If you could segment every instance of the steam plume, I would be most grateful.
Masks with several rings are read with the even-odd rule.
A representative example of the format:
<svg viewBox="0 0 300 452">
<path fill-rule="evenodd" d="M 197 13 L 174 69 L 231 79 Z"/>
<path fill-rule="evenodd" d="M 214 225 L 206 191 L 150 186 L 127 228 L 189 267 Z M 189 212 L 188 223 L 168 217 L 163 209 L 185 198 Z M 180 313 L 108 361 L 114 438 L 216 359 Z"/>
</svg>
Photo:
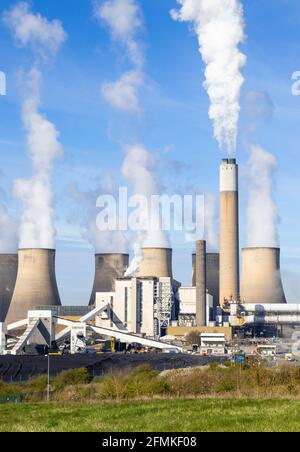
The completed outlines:
<svg viewBox="0 0 300 452">
<path fill-rule="evenodd" d="M 159 216 L 159 212 L 155 212 L 151 210 L 151 195 L 159 195 L 159 190 L 158 183 L 154 175 L 153 169 L 154 159 L 153 155 L 141 145 L 135 145 L 127 148 L 126 156 L 123 165 L 122 173 L 129 181 L 138 204 L 137 213 L 137 221 L 139 225 L 139 230 L 136 236 L 133 247 L 134 251 L 134 257 L 128 270 L 126 276 L 130 276 L 137 272 L 143 257 L 142 248 L 146 246 L 168 248 L 170 244 L 165 232 L 158 227 L 154 227 L 155 224 L 160 226 L 161 224 Z"/>
<path fill-rule="evenodd" d="M 98 211 L 96 207 L 98 197 L 102 194 L 106 196 L 109 194 L 113 199 L 117 199 L 117 188 L 111 175 L 105 175 L 101 177 L 101 182 L 100 193 L 99 189 L 83 192 L 76 185 L 70 186 L 70 194 L 76 202 L 77 207 L 79 202 L 86 211 L 86 216 L 83 220 L 82 210 L 80 210 L 80 218 L 82 222 L 82 234 L 83 238 L 88 240 L 94 248 L 96 253 L 119 253 L 128 254 L 128 246 L 127 239 L 123 231 L 118 229 L 116 230 L 101 230 L 98 228 L 96 219 Z M 110 211 L 110 220 L 118 224 L 118 218 L 111 216 L 116 215 L 118 213 Z"/>
<path fill-rule="evenodd" d="M 20 247 L 47 248 L 54 248 L 54 239 L 55 235 L 51 177 L 53 163 L 56 157 L 62 154 L 63 150 L 58 140 L 59 134 L 55 126 L 40 112 L 41 102 L 42 72 L 38 67 L 40 58 L 44 59 L 54 55 L 66 39 L 66 35 L 60 22 L 56 20 L 50 21 L 40 15 L 32 12 L 28 3 L 20 2 L 4 14 L 4 21 L 11 31 L 19 46 L 32 48 L 35 58 L 35 62 L 28 74 L 25 86 L 25 97 L 22 108 L 22 118 L 27 137 L 27 146 L 33 172 L 32 178 L 28 180 L 16 180 L 14 188 L 15 196 L 22 201 L 22 209 L 20 231 Z"/>
<path fill-rule="evenodd" d="M 124 48 L 133 67 L 131 70 L 124 73 L 119 80 L 106 82 L 102 85 L 101 90 L 102 94 L 107 102 L 113 107 L 119 110 L 133 113 L 137 113 L 141 111 L 138 92 L 143 83 L 143 52 L 137 36 L 143 26 L 142 14 L 139 6 L 135 0 L 108 0 L 104 1 L 95 0 L 93 3 L 95 16 L 99 21 L 107 26 L 113 39 Z"/>
<path fill-rule="evenodd" d="M 1 199 L 0 206 L 0 253 L 15 253 L 17 249 L 17 232 L 15 224 L 9 215 L 5 206 Z"/>
<path fill-rule="evenodd" d="M 240 109 L 240 95 L 244 79 L 242 75 L 242 70 L 246 62 L 246 57 L 239 51 L 239 46 L 245 39 L 244 29 L 243 8 L 239 0 L 176 0 L 181 6 L 180 11 L 172 10 L 171 15 L 174 20 L 191 23 L 194 30 L 197 34 L 202 58 L 206 65 L 204 86 L 210 99 L 209 116 L 214 125 L 214 135 L 218 142 L 221 149 L 225 148 L 230 153 L 236 151 L 237 131 Z"/>
<path fill-rule="evenodd" d="M 278 235 L 278 212 L 273 197 L 274 187 L 273 176 L 277 166 L 277 161 L 275 156 L 258 146 L 252 146 L 250 159 L 248 164 L 249 182 L 249 195 L 247 209 L 247 243 L 248 247 L 278 247 L 279 242 Z"/>
</svg>

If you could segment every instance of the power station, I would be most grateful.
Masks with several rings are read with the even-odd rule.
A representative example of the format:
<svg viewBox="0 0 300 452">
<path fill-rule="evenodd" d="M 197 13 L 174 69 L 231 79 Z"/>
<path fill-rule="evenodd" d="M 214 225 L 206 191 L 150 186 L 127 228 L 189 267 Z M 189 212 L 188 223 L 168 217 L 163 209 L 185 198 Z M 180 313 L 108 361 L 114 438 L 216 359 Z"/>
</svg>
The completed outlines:
<svg viewBox="0 0 300 452">
<path fill-rule="evenodd" d="M 101 336 L 123 340 L 127 343 L 138 343 L 163 350 L 168 347 L 180 350 L 177 346 L 164 341 L 164 337 L 171 337 L 181 331 L 184 335 L 195 329 L 209 335 L 220 335 L 220 331 L 231 329 L 236 334 L 245 335 L 259 327 L 262 334 L 269 335 L 286 327 L 300 326 L 300 305 L 287 304 L 280 272 L 280 248 L 243 248 L 242 253 L 242 268 L 240 281 L 239 213 L 239 183 L 238 166 L 235 159 L 223 159 L 220 168 L 220 252 L 208 250 L 206 240 L 197 240 L 191 263 L 193 284 L 184 286 L 174 278 L 173 265 L 173 250 L 169 248 L 146 247 L 142 250 L 143 256 L 137 273 L 131 277 L 125 277 L 129 264 L 129 254 L 95 254 L 95 277 L 90 299 L 81 309 L 61 306 L 55 272 L 55 249 L 19 249 L 19 255 L 0 255 L 0 315 L 1 337 L 0 350 L 4 353 L 17 354 L 23 350 L 25 345 L 35 340 L 43 341 L 50 346 L 53 341 L 58 342 L 70 337 L 71 349 L 74 353 L 84 346 L 84 338 L 89 330 Z M 10 352 L 4 342 L 15 334 L 17 339 Z M 76 336 L 81 346 L 76 348 Z"/>
</svg>

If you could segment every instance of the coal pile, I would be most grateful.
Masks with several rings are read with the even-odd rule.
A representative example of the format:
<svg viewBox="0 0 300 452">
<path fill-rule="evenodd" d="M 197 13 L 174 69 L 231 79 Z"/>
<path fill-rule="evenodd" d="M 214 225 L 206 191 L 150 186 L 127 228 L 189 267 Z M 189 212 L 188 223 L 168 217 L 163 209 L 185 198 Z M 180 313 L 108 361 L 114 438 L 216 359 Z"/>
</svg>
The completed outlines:
<svg viewBox="0 0 300 452">
<path fill-rule="evenodd" d="M 214 362 L 223 363 L 227 358 L 216 358 L 204 357 L 181 354 L 157 354 L 138 354 L 128 355 L 120 354 L 88 355 L 76 355 L 50 356 L 50 375 L 54 376 L 65 370 L 83 368 L 87 368 L 92 377 L 105 375 L 110 373 L 123 372 L 129 371 L 143 364 L 148 364 L 153 368 L 158 371 L 199 366 Z M 36 376 L 46 374 L 48 370 L 48 358 L 45 356 L 0 356 L 0 381 L 9 382 L 25 382 Z"/>
</svg>

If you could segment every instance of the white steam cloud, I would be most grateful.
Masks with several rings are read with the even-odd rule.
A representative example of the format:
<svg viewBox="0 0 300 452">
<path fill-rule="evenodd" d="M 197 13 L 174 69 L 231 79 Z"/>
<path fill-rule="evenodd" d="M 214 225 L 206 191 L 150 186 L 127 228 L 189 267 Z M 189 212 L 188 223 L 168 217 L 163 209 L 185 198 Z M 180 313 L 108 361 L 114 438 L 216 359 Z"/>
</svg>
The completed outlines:
<svg viewBox="0 0 300 452">
<path fill-rule="evenodd" d="M 136 273 L 143 258 L 142 247 L 169 248 L 170 244 L 166 233 L 159 228 L 149 227 L 149 220 L 153 219 L 153 224 L 160 225 L 159 211 L 154 219 L 155 212 L 150 210 L 151 204 L 151 196 L 159 194 L 158 182 L 155 177 L 153 169 L 154 163 L 154 157 L 143 145 L 135 145 L 127 148 L 126 155 L 123 165 L 122 172 L 130 184 L 138 206 L 136 214 L 138 223 L 140 229 L 136 235 L 133 246 L 134 252 L 134 257 L 125 276 L 131 276 Z M 142 200 L 147 200 L 146 205 Z"/>
<path fill-rule="evenodd" d="M 99 22 L 105 24 L 109 29 L 113 40 L 124 47 L 133 66 L 132 70 L 124 73 L 119 80 L 113 82 L 109 81 L 104 83 L 101 88 L 102 94 L 107 102 L 113 107 L 119 110 L 133 113 L 137 113 L 141 111 L 139 103 L 139 88 L 144 84 L 143 69 L 143 52 L 137 37 L 143 26 L 142 14 L 139 6 L 135 0 L 110 0 L 104 1 L 96 0 L 93 2 L 94 8 L 94 13 Z"/>
<path fill-rule="evenodd" d="M 17 249 L 17 231 L 16 226 L 12 219 L 8 213 L 8 212 L 1 198 L 0 207 L 0 253 L 15 253 Z"/>
<path fill-rule="evenodd" d="M 10 10 L 4 13 L 3 18 L 4 22 L 11 30 L 17 43 L 21 47 L 25 47 L 30 46 L 36 51 L 44 56 L 51 54 L 55 54 L 59 49 L 61 45 L 66 39 L 66 34 L 62 26 L 60 21 L 56 20 L 50 21 L 38 14 L 34 14 L 31 10 L 29 3 L 25 2 L 21 2 L 17 4 Z"/>
<path fill-rule="evenodd" d="M 97 223 L 97 214 L 100 212 L 96 206 L 98 197 L 102 194 L 106 196 L 110 196 L 117 200 L 118 189 L 113 178 L 110 174 L 105 175 L 101 175 L 101 182 L 100 191 L 98 189 L 85 192 L 81 190 L 75 185 L 71 186 L 69 190 L 72 198 L 83 206 L 86 211 L 86 215 L 85 219 L 80 209 L 80 219 L 82 223 L 82 237 L 90 242 L 94 248 L 96 253 L 119 253 L 128 254 L 128 245 L 127 238 L 124 232 L 119 230 L 99 230 Z M 118 224 L 118 218 L 112 215 L 117 215 L 117 212 L 110 210 L 110 221 Z M 117 209 L 117 202 L 116 204 L 116 211 Z"/>
<path fill-rule="evenodd" d="M 225 148 L 230 154 L 236 151 L 237 132 L 240 109 L 240 94 L 244 81 L 242 70 L 246 63 L 246 56 L 240 52 L 239 45 L 245 41 L 243 8 L 239 0 L 176 0 L 181 6 L 180 11 L 172 10 L 171 15 L 174 20 L 191 23 L 198 37 L 201 56 L 206 66 L 204 87 L 207 91 L 210 101 L 209 116 L 214 125 L 214 134 L 221 149 Z"/>
<path fill-rule="evenodd" d="M 103 96 L 108 103 L 115 108 L 119 110 L 124 112 L 128 111 L 137 113 L 141 112 L 141 108 L 139 104 L 138 93 L 138 89 L 143 83 L 143 81 L 140 73 L 136 71 L 129 71 L 124 74 L 118 81 L 114 82 L 107 82 L 102 85 L 102 92 Z"/>
<path fill-rule="evenodd" d="M 247 171 L 249 178 L 249 191 L 247 209 L 247 247 L 279 247 L 278 230 L 278 226 L 279 218 L 277 208 L 273 198 L 274 188 L 274 183 L 273 179 L 274 173 L 277 167 L 277 160 L 274 155 L 258 146 L 253 145 L 251 149 L 251 155 L 248 164 Z"/>
<path fill-rule="evenodd" d="M 204 236 L 207 243 L 207 248 L 208 252 L 214 252 L 218 251 L 219 247 L 219 229 L 217 219 L 217 214 L 216 199 L 214 195 L 207 193 L 206 192 L 204 202 Z"/>
<path fill-rule="evenodd" d="M 26 83 L 24 84 L 25 98 L 22 108 L 22 118 L 27 137 L 28 154 L 31 160 L 33 173 L 32 178 L 28 180 L 16 180 L 14 188 L 14 194 L 22 203 L 22 209 L 20 231 L 20 247 L 47 248 L 54 248 L 55 232 L 52 187 L 51 183 L 53 162 L 63 151 L 59 141 L 59 134 L 55 126 L 40 112 L 41 100 L 42 73 L 38 66 L 38 57 L 48 58 L 57 52 L 66 38 L 66 34 L 60 22 L 56 20 L 50 21 L 40 15 L 32 12 L 28 3 L 22 2 L 16 5 L 10 10 L 4 13 L 4 21 L 11 31 L 18 45 L 31 48 L 36 58 L 36 62 L 29 72 Z"/>
</svg>

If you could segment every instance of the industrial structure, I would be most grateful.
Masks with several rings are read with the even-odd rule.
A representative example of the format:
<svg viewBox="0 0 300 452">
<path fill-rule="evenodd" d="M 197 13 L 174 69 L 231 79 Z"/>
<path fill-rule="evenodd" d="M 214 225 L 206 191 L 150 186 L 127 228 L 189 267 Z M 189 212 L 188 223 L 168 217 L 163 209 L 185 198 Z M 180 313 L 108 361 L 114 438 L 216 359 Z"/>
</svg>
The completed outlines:
<svg viewBox="0 0 300 452">
<path fill-rule="evenodd" d="M 95 274 L 93 288 L 89 304 L 91 305 L 95 305 L 96 297 L 97 292 L 113 292 L 115 289 L 115 280 L 123 277 L 129 265 L 129 254 L 95 254 Z"/>
<path fill-rule="evenodd" d="M 286 298 L 284 292 L 281 276 L 280 267 L 280 249 L 274 248 L 247 248 L 243 250 L 243 265 L 241 287 L 241 300 L 246 303 L 255 304 L 279 304 L 286 303 Z"/>
<path fill-rule="evenodd" d="M 205 240 L 198 240 L 195 245 L 196 252 L 192 257 L 192 286 L 185 287 L 173 277 L 172 249 L 149 247 L 143 249 L 143 258 L 137 273 L 131 277 L 125 277 L 129 264 L 129 256 L 125 254 L 96 254 L 95 259 L 95 278 L 89 306 L 75 307 L 62 307 L 55 278 L 55 250 L 39 249 L 21 249 L 18 256 L 0 255 L 0 353 L 20 354 L 26 345 L 35 342 L 50 346 L 54 342 L 60 343 L 69 337 L 71 353 L 85 352 L 87 334 L 94 334 L 123 341 L 127 344 L 140 344 L 162 350 L 181 351 L 180 346 L 162 340 L 163 336 L 170 337 L 173 331 L 176 337 L 183 336 L 192 331 L 199 331 L 202 336 L 202 349 L 209 351 L 212 343 L 217 354 L 223 352 L 225 338 L 234 335 L 261 334 L 273 336 L 286 327 L 293 328 L 300 325 L 300 305 L 287 304 L 280 272 L 280 248 L 245 248 L 242 252 L 242 278 L 240 286 L 239 211 L 239 195 L 238 166 L 235 159 L 224 159 L 220 167 L 220 253 L 207 252 Z M 10 349 L 7 344 L 7 336 L 16 338 Z"/>
<path fill-rule="evenodd" d="M 220 169 L 220 305 L 223 306 L 226 301 L 237 300 L 239 296 L 239 216 L 238 174 L 238 166 L 235 159 L 226 159 L 222 161 Z"/>
<path fill-rule="evenodd" d="M 142 278 L 144 277 L 173 278 L 172 263 L 172 249 L 164 248 L 143 248 L 143 258 L 138 272 L 136 276 Z"/>
<path fill-rule="evenodd" d="M 6 319 L 6 323 L 10 324 L 27 318 L 28 311 L 35 309 L 36 306 L 56 306 L 61 305 L 56 279 L 55 268 L 55 250 L 47 249 L 19 249 L 18 270 L 15 288 Z"/>
<path fill-rule="evenodd" d="M 206 252 L 206 287 L 207 291 L 213 298 L 213 310 L 210 317 L 212 317 L 216 311 L 216 309 L 219 305 L 220 291 L 219 289 L 220 285 L 220 254 L 216 253 Z M 192 254 L 192 286 L 196 288 L 196 254 Z"/>
<path fill-rule="evenodd" d="M 8 310 L 10 305 L 14 290 L 17 276 L 18 266 L 18 254 L 0 254 L 0 322 L 4 322 L 6 318 Z"/>
<path fill-rule="evenodd" d="M 175 281 L 167 277 L 156 278 L 152 277 L 142 278 L 125 278 L 116 280 L 116 287 L 115 292 L 109 293 L 97 293 L 96 306 L 102 303 L 109 305 L 109 310 L 97 319 L 97 325 L 106 328 L 115 328 L 135 334 L 144 335 L 148 337 L 159 338 L 165 335 L 168 328 L 172 322 L 178 318 L 176 311 L 178 289 L 180 285 Z"/>
</svg>

